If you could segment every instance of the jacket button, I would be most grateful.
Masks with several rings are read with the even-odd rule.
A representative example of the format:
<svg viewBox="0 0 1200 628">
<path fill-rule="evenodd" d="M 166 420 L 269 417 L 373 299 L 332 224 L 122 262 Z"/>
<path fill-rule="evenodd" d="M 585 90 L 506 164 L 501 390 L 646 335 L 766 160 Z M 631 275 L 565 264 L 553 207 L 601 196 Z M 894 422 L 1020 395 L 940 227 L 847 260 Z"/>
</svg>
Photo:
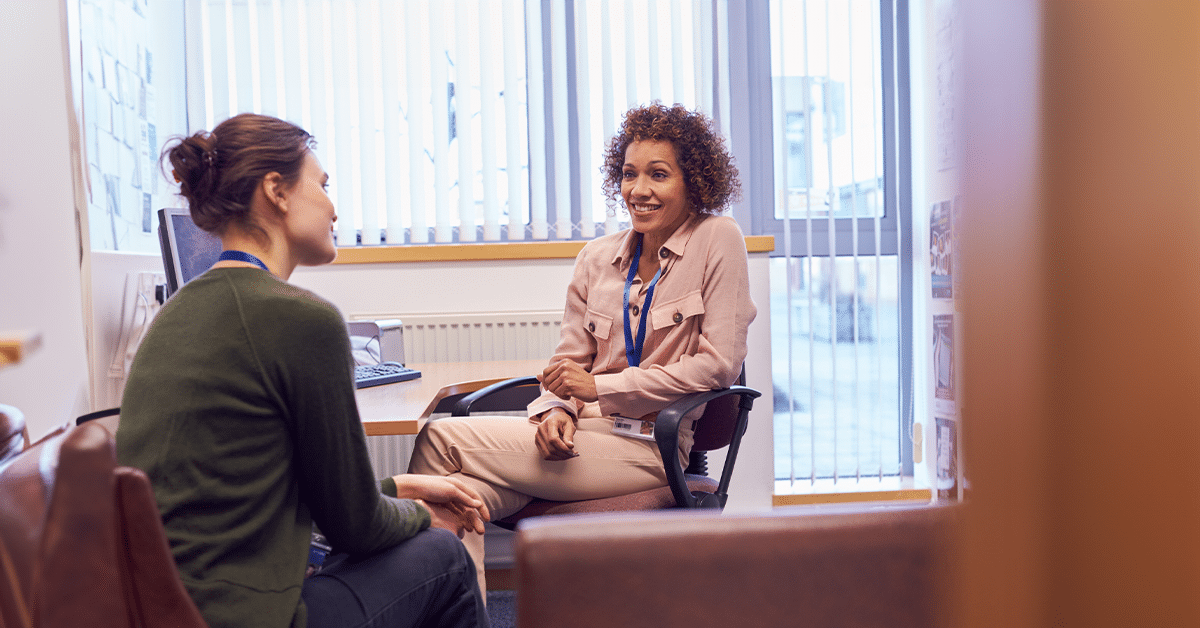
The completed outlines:
<svg viewBox="0 0 1200 628">
<path fill-rule="evenodd" d="M 635 317 L 639 315 L 639 307 L 635 304 L 634 304 L 630 306 L 631 314 Z"/>
<path fill-rule="evenodd" d="M 661 248 L 659 253 L 660 257 L 666 259 L 669 255 L 669 250 L 664 247 L 665 248 Z"/>
<path fill-rule="evenodd" d="M 676 312 L 673 316 L 672 320 L 677 324 L 683 321 L 683 316 L 680 312 Z"/>
<path fill-rule="evenodd" d="M 590 332 L 595 332 L 595 326 L 594 322 L 590 322 L 592 323 L 588 323 L 588 328 Z"/>
</svg>

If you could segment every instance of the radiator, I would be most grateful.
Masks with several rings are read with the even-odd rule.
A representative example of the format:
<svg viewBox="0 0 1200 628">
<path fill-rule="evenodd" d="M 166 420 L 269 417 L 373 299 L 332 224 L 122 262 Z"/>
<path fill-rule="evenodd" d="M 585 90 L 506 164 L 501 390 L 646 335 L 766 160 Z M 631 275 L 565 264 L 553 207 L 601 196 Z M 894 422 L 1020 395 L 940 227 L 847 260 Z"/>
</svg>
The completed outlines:
<svg viewBox="0 0 1200 628">
<path fill-rule="evenodd" d="M 489 313 L 444 314 L 409 314 L 389 312 L 356 313 L 351 318 L 356 320 L 400 319 L 403 323 L 404 363 L 456 362 L 534 359 L 549 359 L 558 343 L 562 310 Z M 377 477 L 389 477 L 406 471 L 415 436 L 368 436 L 367 446 Z"/>
</svg>

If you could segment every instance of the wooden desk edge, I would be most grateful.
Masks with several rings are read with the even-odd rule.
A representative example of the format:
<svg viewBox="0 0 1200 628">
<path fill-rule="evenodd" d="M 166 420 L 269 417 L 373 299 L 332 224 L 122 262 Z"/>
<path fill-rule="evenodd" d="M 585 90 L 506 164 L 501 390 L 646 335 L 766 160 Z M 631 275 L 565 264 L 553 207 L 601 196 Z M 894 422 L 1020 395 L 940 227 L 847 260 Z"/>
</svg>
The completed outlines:
<svg viewBox="0 0 1200 628">
<path fill-rule="evenodd" d="M 373 421 L 363 423 L 364 431 L 367 436 L 411 435 L 417 434 L 420 427 L 420 420 L 416 419 L 401 420 Z"/>
</svg>

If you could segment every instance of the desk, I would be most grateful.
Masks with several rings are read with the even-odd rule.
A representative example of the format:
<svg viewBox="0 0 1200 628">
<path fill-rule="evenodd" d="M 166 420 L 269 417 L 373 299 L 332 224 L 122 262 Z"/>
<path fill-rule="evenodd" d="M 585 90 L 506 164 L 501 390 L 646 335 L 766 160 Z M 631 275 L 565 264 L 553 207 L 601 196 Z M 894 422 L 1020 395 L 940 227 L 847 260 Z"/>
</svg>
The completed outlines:
<svg viewBox="0 0 1200 628">
<path fill-rule="evenodd" d="M 416 434 L 423 420 L 432 414 L 440 401 L 448 397 L 473 392 L 486 386 L 506 379 L 540 373 L 547 363 L 547 359 L 523 360 L 411 364 L 406 365 L 422 372 L 422 377 L 414 380 L 360 389 L 356 393 L 357 405 L 366 436 Z"/>
</svg>

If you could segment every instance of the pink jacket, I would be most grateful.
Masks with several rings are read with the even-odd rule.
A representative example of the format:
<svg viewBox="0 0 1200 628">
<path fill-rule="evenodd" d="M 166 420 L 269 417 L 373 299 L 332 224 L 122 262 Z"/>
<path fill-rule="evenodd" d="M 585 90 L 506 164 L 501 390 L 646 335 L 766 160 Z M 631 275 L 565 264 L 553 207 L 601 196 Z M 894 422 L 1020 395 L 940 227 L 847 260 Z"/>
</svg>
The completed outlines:
<svg viewBox="0 0 1200 628">
<path fill-rule="evenodd" d="M 576 399 L 564 400 L 546 391 L 527 407 L 530 418 L 560 406 L 573 416 L 607 416 L 615 414 L 635 418 L 660 410 L 687 393 L 729 386 L 735 382 L 747 354 L 747 330 L 757 311 L 750 297 L 745 239 L 734 218 L 698 214 L 679 228 L 660 250 L 662 271 L 653 296 L 640 368 L 628 368 L 624 335 L 623 291 L 636 240 L 631 229 L 589 241 L 578 255 L 568 291 L 559 344 L 551 361 L 567 358 L 577 362 L 595 376 L 599 401 L 588 404 Z M 631 323 L 635 337 L 647 286 L 635 276 L 630 295 Z"/>
</svg>

